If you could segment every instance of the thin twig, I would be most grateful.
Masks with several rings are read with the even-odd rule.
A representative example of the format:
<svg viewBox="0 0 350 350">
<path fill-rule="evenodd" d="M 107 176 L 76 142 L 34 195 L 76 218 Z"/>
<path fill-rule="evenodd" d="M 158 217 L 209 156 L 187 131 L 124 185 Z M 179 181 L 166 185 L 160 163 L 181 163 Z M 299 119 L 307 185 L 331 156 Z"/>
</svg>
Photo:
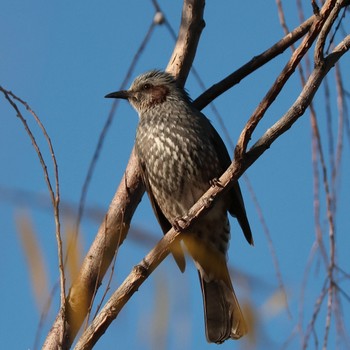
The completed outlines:
<svg viewBox="0 0 350 350">
<path fill-rule="evenodd" d="M 335 1 L 337 0 L 329 0 L 327 4 L 324 5 L 325 11 L 327 10 L 327 7 L 331 9 L 331 11 L 326 20 L 319 34 L 316 44 L 314 52 L 314 61 L 316 65 L 322 65 L 324 60 L 324 49 L 327 37 L 341 9 L 345 4 L 345 0 Z"/>
<path fill-rule="evenodd" d="M 335 37 L 339 30 L 343 20 L 344 20 L 346 14 L 347 8 L 348 7 L 344 7 L 343 12 L 343 13 L 340 17 L 337 24 L 334 29 L 333 33 L 329 41 L 328 47 L 327 48 L 325 52 L 328 54 L 331 48 L 334 43 Z"/>
<path fill-rule="evenodd" d="M 269 229 L 264 217 L 262 209 L 259 203 L 254 191 L 248 178 L 245 176 L 245 182 L 251 195 L 261 224 L 268 244 L 268 248 L 270 252 L 276 274 L 279 289 L 282 293 L 284 298 L 285 306 L 288 315 L 291 320 L 292 318 L 292 314 L 290 308 L 289 309 L 288 297 L 284 283 L 277 255 Z"/>
<path fill-rule="evenodd" d="M 60 280 L 60 294 L 61 308 L 65 309 L 65 276 L 63 262 L 63 252 L 60 228 L 59 201 L 60 202 L 59 180 L 58 167 L 52 143 L 50 138 L 44 126 L 39 118 L 29 105 L 29 104 L 21 99 L 11 92 L 5 89 L 0 86 L 0 90 L 4 93 L 5 97 L 16 112 L 18 117 L 21 121 L 30 139 L 39 159 L 43 170 L 45 181 L 47 185 L 54 211 L 55 225 L 56 230 L 55 230 L 58 252 L 58 256 Z M 21 103 L 31 114 L 41 129 L 50 151 L 51 157 L 53 163 L 55 184 L 55 192 L 53 189 L 47 167 L 47 165 L 43 157 L 39 146 L 26 120 L 15 103 L 11 98 L 11 97 Z"/>
<path fill-rule="evenodd" d="M 335 76 L 337 93 L 338 99 L 337 97 L 338 117 L 338 130 L 335 157 L 334 165 L 332 175 L 332 185 L 334 202 L 336 201 L 337 195 L 337 181 L 339 177 L 342 155 L 343 146 L 344 130 L 344 122 L 346 111 L 346 102 L 344 96 L 343 80 L 339 63 L 335 67 Z M 336 207 L 335 202 L 334 205 L 334 209 L 336 212 Z"/>
<path fill-rule="evenodd" d="M 321 308 L 324 299 L 327 293 L 327 286 L 326 282 L 325 282 L 317 299 L 314 306 L 314 311 L 312 315 L 311 319 L 307 327 L 307 330 L 305 335 L 303 341 L 302 349 L 305 350 L 307 349 L 309 340 L 311 333 L 313 333 L 314 327 L 316 320 Z"/>
</svg>

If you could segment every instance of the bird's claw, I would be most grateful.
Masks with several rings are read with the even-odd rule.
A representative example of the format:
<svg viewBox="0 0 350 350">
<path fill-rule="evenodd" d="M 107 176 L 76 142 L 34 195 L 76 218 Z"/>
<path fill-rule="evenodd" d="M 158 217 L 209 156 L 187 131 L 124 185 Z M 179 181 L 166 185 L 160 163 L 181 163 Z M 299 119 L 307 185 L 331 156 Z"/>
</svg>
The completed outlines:
<svg viewBox="0 0 350 350">
<path fill-rule="evenodd" d="M 179 232 L 185 228 L 188 221 L 188 217 L 186 216 L 181 216 L 176 218 L 175 218 L 173 223 L 173 227 L 175 230 L 175 231 Z"/>
<path fill-rule="evenodd" d="M 223 186 L 220 181 L 219 178 L 214 178 L 210 180 L 209 179 L 209 184 L 213 187 L 219 186 L 217 187 L 223 188 Z"/>
</svg>

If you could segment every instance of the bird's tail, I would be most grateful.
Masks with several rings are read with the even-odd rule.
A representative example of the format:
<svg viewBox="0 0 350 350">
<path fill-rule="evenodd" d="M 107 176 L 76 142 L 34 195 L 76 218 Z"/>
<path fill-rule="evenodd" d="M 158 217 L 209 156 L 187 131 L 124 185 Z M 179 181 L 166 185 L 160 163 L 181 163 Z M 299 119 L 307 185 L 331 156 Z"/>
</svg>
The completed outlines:
<svg viewBox="0 0 350 350">
<path fill-rule="evenodd" d="M 221 343 L 229 338 L 238 339 L 247 333 L 247 327 L 237 299 L 231 283 L 230 281 L 228 286 L 225 280 L 207 280 L 199 270 L 199 275 L 203 297 L 204 310 L 205 314 L 206 335 L 208 342 Z"/>
<path fill-rule="evenodd" d="M 203 302 L 205 315 L 206 333 L 208 342 L 221 343 L 229 338 L 238 339 L 247 333 L 247 326 L 234 291 L 228 269 L 225 254 L 211 248 L 210 245 L 205 244 L 203 240 L 196 239 L 193 235 L 185 235 L 183 239 L 186 247 L 193 259 L 198 270 L 203 297 Z"/>
</svg>

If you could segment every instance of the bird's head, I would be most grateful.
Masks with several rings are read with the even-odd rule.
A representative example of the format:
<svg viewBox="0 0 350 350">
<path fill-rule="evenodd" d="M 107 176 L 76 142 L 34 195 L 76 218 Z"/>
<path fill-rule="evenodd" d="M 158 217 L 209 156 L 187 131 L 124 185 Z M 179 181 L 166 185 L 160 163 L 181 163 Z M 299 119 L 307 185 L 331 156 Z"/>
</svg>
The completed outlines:
<svg viewBox="0 0 350 350">
<path fill-rule="evenodd" d="M 107 98 L 115 98 L 128 99 L 132 106 L 140 113 L 141 113 L 155 106 L 163 103 L 174 98 L 181 98 L 179 99 L 187 98 L 187 96 L 183 89 L 178 87 L 174 78 L 171 74 L 157 70 L 153 70 L 137 77 L 131 85 L 131 86 L 128 90 L 124 90 L 111 93 L 105 96 Z"/>
</svg>

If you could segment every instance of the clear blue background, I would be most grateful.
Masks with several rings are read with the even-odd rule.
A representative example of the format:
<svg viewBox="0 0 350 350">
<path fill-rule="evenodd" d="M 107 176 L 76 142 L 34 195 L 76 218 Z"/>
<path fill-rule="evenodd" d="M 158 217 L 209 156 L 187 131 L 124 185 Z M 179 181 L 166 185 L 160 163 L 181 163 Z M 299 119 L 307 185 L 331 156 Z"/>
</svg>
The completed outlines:
<svg viewBox="0 0 350 350">
<path fill-rule="evenodd" d="M 92 155 L 112 102 L 103 98 L 105 94 L 118 89 L 133 58 L 155 14 L 151 1 L 52 2 L 43 0 L 32 2 L 4 0 L 1 5 L 0 24 L 0 84 L 28 102 L 41 119 L 52 139 L 59 166 L 62 202 L 77 204 Z M 247 245 L 236 222 L 232 221 L 232 236 L 229 262 L 234 268 L 233 277 L 241 304 L 252 310 L 256 324 L 254 328 L 255 335 L 238 342 L 227 341 L 219 349 L 236 349 L 250 347 L 256 349 L 278 349 L 289 339 L 289 349 L 300 348 L 301 338 L 297 328 L 301 308 L 304 314 L 302 324 L 304 332 L 311 317 L 314 304 L 324 282 L 325 271 L 318 253 L 312 264 L 303 303 L 300 298 L 303 275 L 315 237 L 313 210 L 313 178 L 311 160 L 311 133 L 309 117 L 307 113 L 247 171 L 271 234 L 288 296 L 291 319 L 281 303 L 271 301 L 279 287 L 272 257 L 255 206 L 244 181 L 240 180 L 255 240 L 255 248 Z M 26 260 L 17 231 L 19 218 L 23 215 L 30 217 L 44 256 L 51 289 L 58 280 L 57 254 L 53 216 L 48 201 L 37 201 L 26 195 L 16 195 L 15 190 L 26 190 L 33 194 L 48 195 L 39 161 L 19 120 L 5 99 L 1 96 L 0 111 L 0 235 L 1 243 L 0 266 L 2 279 L 0 325 L 0 338 L 3 349 L 32 349 L 41 313 L 33 291 Z M 190 261 L 185 274 L 180 274 L 170 256 L 133 297 L 97 345 L 95 349 L 198 349 L 215 348 L 205 340 L 202 304 L 197 274 Z M 257 1 L 207 2 L 205 10 L 205 26 L 194 63 L 207 88 L 283 37 L 274 1 Z M 126 102 L 121 102 L 107 136 L 88 193 L 87 204 L 100 213 L 105 212 L 123 174 L 133 144 L 137 115 Z M 288 50 L 275 60 L 254 73 L 215 101 L 232 139 L 236 141 L 245 123 L 291 55 Z M 345 139 L 336 218 L 338 264 L 348 270 L 349 228 L 348 218 L 349 190 L 349 139 Z M 174 43 L 165 26 L 157 26 L 136 67 L 133 77 L 152 68 L 165 68 L 172 52 Z M 119 252 L 115 274 L 111 286 L 112 292 L 152 246 L 129 239 L 124 243 Z M 300 92 L 300 82 L 297 73 L 270 109 L 256 131 L 253 142 L 288 109 Z M 161 233 L 145 196 L 133 219 L 133 229 L 149 231 L 157 240 Z M 81 235 L 84 253 L 89 248 L 101 220 L 97 214 L 98 218 L 84 217 Z M 165 15 L 176 32 L 180 24 L 181 1 L 159 1 Z M 328 164 L 328 146 L 322 87 L 315 99 Z M 50 155 L 35 121 L 21 108 L 35 135 L 52 173 Z M 59 296 L 56 292 L 55 301 L 41 330 L 41 343 L 51 326 L 57 311 Z M 285 11 L 290 29 L 298 25 L 296 5 L 285 1 Z M 334 129 L 337 133 L 336 94 L 333 75 L 330 81 Z M 191 74 L 186 86 L 193 99 L 203 92 Z M 74 221 L 75 211 L 62 213 L 63 231 L 67 231 Z M 322 343 L 325 320 L 325 306 L 315 327 Z M 349 57 L 344 57 L 342 65 L 344 78 L 349 76 Z M 349 303 L 344 301 L 345 324 L 349 332 Z M 219 131 L 223 133 L 208 107 L 205 112 Z M 323 194 L 321 223 L 327 234 Z M 334 322 L 331 328 L 330 344 L 335 345 Z M 308 3 L 305 7 L 306 16 L 311 15 L 311 7 Z M 349 282 L 342 281 L 344 291 L 349 291 Z M 311 339 L 310 348 L 316 347 Z M 342 341 L 339 348 L 346 348 Z"/>
</svg>

